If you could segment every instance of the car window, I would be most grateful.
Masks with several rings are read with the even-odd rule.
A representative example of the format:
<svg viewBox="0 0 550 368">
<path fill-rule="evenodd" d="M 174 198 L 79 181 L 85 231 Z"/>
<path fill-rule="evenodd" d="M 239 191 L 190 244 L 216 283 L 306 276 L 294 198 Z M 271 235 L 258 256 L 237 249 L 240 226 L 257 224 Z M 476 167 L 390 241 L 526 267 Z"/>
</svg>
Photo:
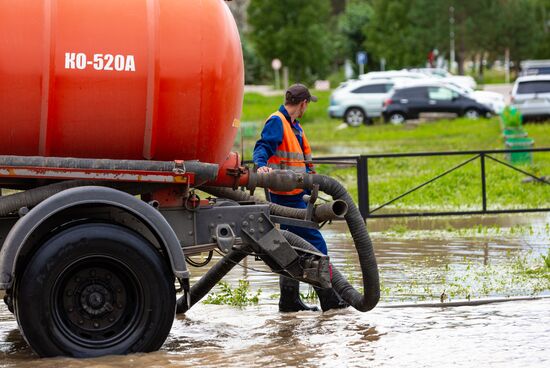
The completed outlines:
<svg viewBox="0 0 550 368">
<path fill-rule="evenodd" d="M 428 87 L 428 95 L 430 99 L 439 100 L 443 100 L 447 101 L 451 100 L 458 95 L 456 92 L 454 92 L 447 88 L 439 87 Z"/>
<path fill-rule="evenodd" d="M 386 92 L 390 91 L 393 87 L 393 84 L 386 84 L 385 87 L 385 92 Z"/>
<path fill-rule="evenodd" d="M 533 67 L 528 69 L 527 69 L 522 73 L 525 75 L 533 75 L 550 74 L 550 67 Z"/>
<path fill-rule="evenodd" d="M 517 90 L 517 94 L 523 94 L 546 93 L 550 93 L 550 81 L 530 81 L 526 82 L 519 82 Z"/>
<path fill-rule="evenodd" d="M 353 90 L 352 89 L 352 93 L 368 94 L 369 93 L 386 93 L 388 90 L 386 86 L 386 84 L 376 84 L 372 85 L 368 85 L 357 88 Z"/>
<path fill-rule="evenodd" d="M 427 98 L 427 92 L 426 87 L 416 87 L 412 88 L 406 88 L 396 91 L 395 96 L 397 98 L 406 98 L 410 99 L 414 98 L 418 99 Z"/>
</svg>

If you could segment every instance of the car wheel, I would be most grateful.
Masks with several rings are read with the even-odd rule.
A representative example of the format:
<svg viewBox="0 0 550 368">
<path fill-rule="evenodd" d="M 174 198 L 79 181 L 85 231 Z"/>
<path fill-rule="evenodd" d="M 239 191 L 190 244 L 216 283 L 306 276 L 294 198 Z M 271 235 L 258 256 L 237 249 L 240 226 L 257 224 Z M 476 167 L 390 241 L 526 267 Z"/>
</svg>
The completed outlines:
<svg viewBox="0 0 550 368">
<path fill-rule="evenodd" d="M 169 333 L 175 313 L 175 295 L 174 278 L 168 265 L 157 250 L 143 237 L 122 227 L 108 224 L 86 224 L 75 226 L 63 231 L 45 242 L 30 260 L 20 280 L 16 281 L 16 290 L 14 304 L 16 316 L 23 334 L 35 352 L 42 357 L 65 355 L 79 357 L 92 357 L 104 355 L 154 351 L 160 348 Z"/>
<path fill-rule="evenodd" d="M 403 114 L 399 112 L 396 112 L 389 115 L 388 122 L 389 122 L 394 125 L 400 125 L 404 123 L 406 119 L 404 115 Z"/>
<path fill-rule="evenodd" d="M 364 112 L 361 108 L 353 107 L 347 110 L 344 116 L 344 119 L 345 123 L 352 127 L 357 127 L 361 125 L 365 122 L 366 118 L 366 114 Z"/>
<path fill-rule="evenodd" d="M 475 109 L 471 108 L 473 109 L 467 109 L 464 114 L 465 117 L 471 120 L 475 120 L 479 119 L 480 115 L 479 111 Z"/>
</svg>

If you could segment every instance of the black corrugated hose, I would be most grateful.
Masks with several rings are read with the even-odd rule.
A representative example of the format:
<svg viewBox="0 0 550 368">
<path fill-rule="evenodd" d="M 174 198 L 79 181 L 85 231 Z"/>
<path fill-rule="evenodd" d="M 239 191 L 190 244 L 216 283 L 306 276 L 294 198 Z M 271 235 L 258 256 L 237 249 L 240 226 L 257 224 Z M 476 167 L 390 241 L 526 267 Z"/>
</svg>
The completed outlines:
<svg viewBox="0 0 550 368">
<path fill-rule="evenodd" d="M 190 296 L 190 305 L 186 305 L 188 304 L 184 297 L 180 297 L 177 301 L 176 314 L 184 313 L 205 296 L 232 268 L 246 257 L 249 253 L 237 250 L 233 250 L 228 253 L 218 262 L 211 267 L 208 272 L 199 279 L 191 288 L 189 292 Z"/>
<path fill-rule="evenodd" d="M 201 190 L 220 198 L 225 198 L 240 202 L 247 202 L 264 203 L 269 205 L 270 213 L 273 215 L 299 219 L 305 219 L 307 210 L 279 205 L 251 195 L 244 191 L 240 191 L 222 187 L 200 187 Z M 320 223 L 342 217 L 348 210 L 347 204 L 342 201 L 336 201 L 338 202 L 325 203 L 315 206 L 313 211 L 312 220 L 318 223 Z"/>
<path fill-rule="evenodd" d="M 380 299 L 380 289 L 378 269 L 373 246 L 364 221 L 358 209 L 353 200 L 343 185 L 336 180 L 327 176 L 317 174 L 303 175 L 304 183 L 304 188 L 311 189 L 314 184 L 318 184 L 320 190 L 330 195 L 335 199 L 342 199 L 347 203 L 348 209 L 345 219 L 353 239 L 359 259 L 362 275 L 364 290 L 363 296 L 349 284 L 342 275 L 333 269 L 333 287 L 340 296 L 349 304 L 359 311 L 365 312 L 374 308 Z"/>
<path fill-rule="evenodd" d="M 0 197 L 0 216 L 6 216 L 18 210 L 23 207 L 32 207 L 55 194 L 67 189 L 87 185 L 105 185 L 107 182 L 96 181 L 70 180 L 72 181 L 65 181 L 47 185 Z"/>
<path fill-rule="evenodd" d="M 240 202 L 248 202 L 252 201 L 256 203 L 265 203 L 269 205 L 271 214 L 287 217 L 303 219 L 305 218 L 305 209 L 300 209 L 282 206 L 251 195 L 247 192 L 239 190 L 234 190 L 230 188 L 220 187 L 199 187 L 200 190 L 208 193 L 220 198 L 225 198 Z"/>
<path fill-rule="evenodd" d="M 181 171 L 194 173 L 196 181 L 200 180 L 202 182 L 216 179 L 219 166 L 215 164 L 204 163 L 197 161 L 187 161 L 183 162 L 167 161 L 125 160 L 90 159 L 44 157 L 8 156 L 0 155 L 0 166 L 17 167 L 24 167 L 67 168 L 113 170 L 131 170 L 167 172 Z M 31 207 L 57 193 L 70 188 L 82 186 L 107 186 L 124 191 L 131 194 L 139 194 L 146 193 L 155 188 L 161 188 L 162 184 L 92 180 L 69 180 L 38 187 L 6 196 L 0 196 L 0 216 L 5 216 L 18 210 L 23 207 Z"/>
<path fill-rule="evenodd" d="M 127 182 L 113 182 L 97 180 L 68 180 L 38 187 L 19 192 L 4 196 L 0 196 L 0 216 L 6 216 L 17 211 L 23 207 L 31 207 L 35 206 L 46 199 L 58 193 L 67 189 L 84 186 L 106 186 L 121 190 L 130 194 L 135 195 L 149 192 L 156 188 L 161 188 L 162 184 L 137 183 Z"/>
<path fill-rule="evenodd" d="M 249 182 L 251 188 L 260 187 L 286 191 L 296 188 L 312 189 L 315 184 L 319 185 L 319 190 L 332 196 L 334 200 L 342 200 L 349 206 L 345 218 L 356 248 L 362 273 L 364 291 L 363 295 L 353 288 L 338 271 L 333 270 L 333 287 L 345 301 L 359 311 L 365 312 L 374 308 L 379 301 L 380 293 L 379 274 L 373 246 L 364 221 L 355 203 L 343 185 L 336 180 L 327 176 L 316 174 L 297 174 L 286 171 L 273 171 L 275 172 L 258 174 L 252 173 Z M 223 190 L 224 197 L 235 200 L 248 200 L 248 194 L 243 192 Z M 273 206 L 276 211 L 288 211 L 282 205 L 283 209 Z"/>
</svg>

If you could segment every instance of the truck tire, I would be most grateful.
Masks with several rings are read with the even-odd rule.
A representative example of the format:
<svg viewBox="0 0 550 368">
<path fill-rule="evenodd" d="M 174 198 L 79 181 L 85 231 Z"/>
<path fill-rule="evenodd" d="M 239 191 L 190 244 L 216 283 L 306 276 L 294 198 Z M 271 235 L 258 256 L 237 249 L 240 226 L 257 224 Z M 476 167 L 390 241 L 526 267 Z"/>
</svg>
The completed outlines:
<svg viewBox="0 0 550 368">
<path fill-rule="evenodd" d="M 104 355 L 154 351 L 160 348 L 170 331 L 174 319 L 176 302 L 174 280 L 167 263 L 156 249 L 143 237 L 123 227 L 109 224 L 90 223 L 74 226 L 58 233 L 44 243 L 29 261 L 22 276 L 16 279 L 14 304 L 16 317 L 22 333 L 34 351 L 42 357 L 58 356 L 91 357 Z"/>
</svg>

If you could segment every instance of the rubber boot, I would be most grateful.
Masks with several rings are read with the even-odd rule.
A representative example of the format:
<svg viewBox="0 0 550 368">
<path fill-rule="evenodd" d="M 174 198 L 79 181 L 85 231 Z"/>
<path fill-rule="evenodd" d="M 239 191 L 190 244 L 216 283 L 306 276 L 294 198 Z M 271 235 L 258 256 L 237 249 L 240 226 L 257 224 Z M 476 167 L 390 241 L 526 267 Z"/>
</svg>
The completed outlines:
<svg viewBox="0 0 550 368">
<path fill-rule="evenodd" d="M 299 281 L 297 280 L 281 276 L 279 281 L 280 287 L 279 311 L 282 312 L 312 311 L 319 311 L 318 307 L 314 306 L 309 306 L 303 303 L 300 297 L 299 290 Z"/>
<path fill-rule="evenodd" d="M 321 308 L 323 311 L 327 311 L 331 309 L 341 309 L 349 307 L 349 304 L 344 301 L 333 288 L 328 288 L 324 289 L 316 287 L 314 287 L 320 301 Z"/>
</svg>

